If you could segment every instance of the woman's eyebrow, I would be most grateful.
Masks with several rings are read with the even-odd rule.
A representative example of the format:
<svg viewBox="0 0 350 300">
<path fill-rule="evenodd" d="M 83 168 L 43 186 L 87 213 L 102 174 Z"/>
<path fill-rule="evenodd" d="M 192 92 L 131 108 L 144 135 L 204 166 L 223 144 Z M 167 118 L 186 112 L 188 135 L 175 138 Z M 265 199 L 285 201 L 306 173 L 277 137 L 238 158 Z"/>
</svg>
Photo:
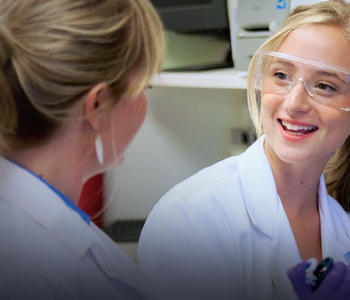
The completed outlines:
<svg viewBox="0 0 350 300">
<path fill-rule="evenodd" d="M 335 78 L 343 82 L 344 83 L 348 83 L 350 79 L 350 77 L 348 81 L 347 79 L 347 75 L 346 77 L 344 73 L 342 77 L 340 73 L 339 75 L 339 72 L 335 72 L 330 70 L 318 70 L 317 73 L 319 75 L 329 77 Z"/>
<path fill-rule="evenodd" d="M 281 59 L 276 59 L 272 61 L 271 64 L 272 65 L 283 65 L 289 67 L 295 67 L 295 64 L 289 61 Z"/>
</svg>

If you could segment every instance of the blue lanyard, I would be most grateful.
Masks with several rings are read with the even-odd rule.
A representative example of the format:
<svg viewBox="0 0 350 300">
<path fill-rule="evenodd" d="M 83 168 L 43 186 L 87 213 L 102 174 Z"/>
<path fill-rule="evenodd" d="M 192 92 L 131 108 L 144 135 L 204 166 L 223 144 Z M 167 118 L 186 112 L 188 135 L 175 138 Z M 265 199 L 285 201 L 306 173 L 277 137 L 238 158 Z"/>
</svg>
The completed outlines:
<svg viewBox="0 0 350 300">
<path fill-rule="evenodd" d="M 71 200 L 58 190 L 41 177 L 36 174 L 30 170 L 24 167 L 16 162 L 9 160 L 16 165 L 34 176 L 38 179 L 48 187 L 60 197 L 67 206 L 73 210 L 78 213 L 85 223 L 86 222 L 89 226 L 90 222 L 90 217 L 83 211 L 74 204 Z"/>
</svg>

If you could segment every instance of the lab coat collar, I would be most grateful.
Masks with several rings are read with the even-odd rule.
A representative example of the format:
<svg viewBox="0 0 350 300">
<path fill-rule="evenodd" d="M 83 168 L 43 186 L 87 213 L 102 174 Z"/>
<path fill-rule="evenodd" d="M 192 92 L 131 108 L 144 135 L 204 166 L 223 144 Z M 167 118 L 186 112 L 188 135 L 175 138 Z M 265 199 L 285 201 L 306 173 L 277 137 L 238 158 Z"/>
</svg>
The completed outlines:
<svg viewBox="0 0 350 300">
<path fill-rule="evenodd" d="M 82 221 L 80 215 L 75 211 L 69 208 L 62 200 L 59 195 L 54 192 L 51 188 L 42 182 L 31 173 L 8 160 L 0 156 L 0 201 L 6 201 L 8 202 L 48 231 L 80 257 L 82 257 L 90 246 L 91 237 L 87 237 L 90 235 L 89 225 Z M 70 243 L 71 239 L 76 242 Z"/>
<path fill-rule="evenodd" d="M 140 288 L 146 290 L 142 282 L 143 276 L 141 276 L 135 264 L 122 252 L 118 246 L 95 226 L 91 221 L 90 224 L 85 223 L 75 209 L 73 211 L 54 191 L 35 176 L 19 166 L 0 156 L 0 201 L 5 201 L 38 224 L 48 232 L 50 236 L 53 236 L 67 248 L 71 250 L 72 254 L 81 259 L 86 255 L 91 254 L 100 268 L 109 278 L 121 280 L 132 287 L 136 289 Z"/>
<path fill-rule="evenodd" d="M 278 233 L 278 218 L 275 216 L 280 216 L 285 214 L 280 200 L 277 191 L 275 182 L 271 168 L 263 147 L 264 141 L 264 136 L 262 136 L 240 156 L 239 163 L 239 168 L 240 180 L 248 214 L 255 227 L 263 234 L 271 239 Z M 344 256 L 347 252 L 350 258 L 350 215 L 343 210 L 337 201 L 328 195 L 323 174 L 321 175 L 319 183 L 318 195 L 321 223 L 322 251 L 324 257 L 331 256 L 336 259 L 345 261 Z"/>
<path fill-rule="evenodd" d="M 252 222 L 261 233 L 272 239 L 275 231 L 277 222 L 276 217 L 279 213 L 281 206 L 277 192 L 275 183 L 271 168 L 263 147 L 264 141 L 264 136 L 262 136 L 239 157 L 238 164 L 240 180 L 248 214 Z"/>
<path fill-rule="evenodd" d="M 327 257 L 331 257 L 336 261 L 341 261 L 348 263 L 343 255 L 350 250 L 349 230 L 350 226 L 349 217 L 335 200 L 328 196 L 325 183 L 324 176 L 322 175 L 319 182 L 318 196 L 321 224 L 322 254 L 323 258 Z M 301 261 L 301 259 L 293 233 L 284 210 L 280 209 L 280 215 L 275 219 L 278 219 L 278 225 L 276 228 L 276 234 L 273 239 L 271 245 L 271 255 L 269 258 L 269 268 L 274 284 L 277 297 L 273 298 L 282 299 L 296 299 L 293 292 L 292 286 L 286 275 L 287 270 Z"/>
<path fill-rule="evenodd" d="M 350 265 L 349 259 L 345 259 L 345 256 L 350 256 L 350 214 L 345 212 L 338 202 L 328 195 L 325 183 L 324 176 L 322 176 L 320 180 L 319 191 L 319 207 L 321 222 L 322 249 L 323 257 L 331 256 L 336 260 L 340 260 Z"/>
</svg>

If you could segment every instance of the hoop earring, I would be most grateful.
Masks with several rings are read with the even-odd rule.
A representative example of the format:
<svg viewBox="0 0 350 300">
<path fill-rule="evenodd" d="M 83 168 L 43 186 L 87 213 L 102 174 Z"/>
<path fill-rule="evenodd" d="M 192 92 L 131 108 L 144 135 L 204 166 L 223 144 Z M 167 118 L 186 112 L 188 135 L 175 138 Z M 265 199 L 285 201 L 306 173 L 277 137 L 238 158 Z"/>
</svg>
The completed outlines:
<svg viewBox="0 0 350 300">
<path fill-rule="evenodd" d="M 103 153 L 103 149 L 102 140 L 100 134 L 97 134 L 95 140 L 95 149 L 98 161 L 99 161 L 100 165 L 103 165 L 104 160 Z"/>
</svg>

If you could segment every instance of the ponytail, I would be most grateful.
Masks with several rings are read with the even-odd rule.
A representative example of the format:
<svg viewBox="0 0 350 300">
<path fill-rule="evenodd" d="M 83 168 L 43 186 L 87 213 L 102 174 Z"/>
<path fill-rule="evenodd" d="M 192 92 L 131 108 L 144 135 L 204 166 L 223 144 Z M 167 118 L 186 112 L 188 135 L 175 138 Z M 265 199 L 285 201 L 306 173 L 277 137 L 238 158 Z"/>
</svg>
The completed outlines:
<svg viewBox="0 0 350 300">
<path fill-rule="evenodd" d="M 112 94 L 111 101 L 115 103 L 122 98 L 134 97 L 143 91 L 152 76 L 160 69 L 165 47 L 161 22 L 149 0 L 102 0 L 96 1 L 82 0 L 0 0 L 0 155 L 5 151 L 13 151 L 46 143 L 63 124 L 68 120 L 85 94 L 96 84 L 102 82 L 110 87 Z"/>
</svg>

